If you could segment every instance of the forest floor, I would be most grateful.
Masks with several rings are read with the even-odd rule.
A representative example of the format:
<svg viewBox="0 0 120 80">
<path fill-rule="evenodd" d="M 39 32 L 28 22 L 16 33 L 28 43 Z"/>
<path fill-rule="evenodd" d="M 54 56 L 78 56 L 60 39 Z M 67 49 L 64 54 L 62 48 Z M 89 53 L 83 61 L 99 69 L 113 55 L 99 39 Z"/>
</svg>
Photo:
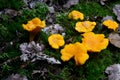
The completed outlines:
<svg viewBox="0 0 120 80">
<path fill-rule="evenodd" d="M 76 10 L 84 14 L 84 20 L 82 21 L 92 21 L 96 22 L 96 25 L 93 31 L 94 33 L 99 34 L 104 34 L 106 39 L 107 37 L 108 39 L 109 34 L 117 31 L 106 29 L 108 28 L 103 28 L 102 23 L 103 18 L 107 16 L 113 17 L 111 18 L 118 23 L 120 22 L 117 18 L 117 17 L 113 11 L 113 7 L 114 8 L 116 4 L 120 4 L 120 0 L 105 0 L 107 1 L 101 0 L 22 0 L 19 1 L 15 0 L 0 0 L 0 80 L 13 80 L 13 78 L 18 77 L 14 80 L 26 80 L 24 79 L 33 80 L 108 80 L 108 76 L 105 72 L 106 68 L 111 65 L 120 63 L 120 47 L 117 47 L 113 45 L 109 42 L 108 46 L 104 49 L 99 52 L 88 52 L 89 56 L 89 59 L 82 65 L 76 65 L 75 62 L 74 58 L 72 58 L 68 61 L 65 62 L 61 60 L 61 55 L 60 51 L 65 47 L 63 46 L 58 49 L 54 49 L 49 45 L 48 38 L 52 33 L 53 28 L 50 30 L 48 30 L 48 33 L 43 30 L 42 30 L 35 36 L 34 40 L 35 44 L 34 45 L 38 44 L 42 44 L 44 45 L 44 49 L 41 53 L 50 56 L 51 57 L 59 62 L 54 63 L 49 61 L 50 58 L 40 59 L 42 60 L 30 56 L 34 56 L 31 53 L 28 58 L 22 56 L 23 59 L 27 59 L 25 61 L 21 60 L 21 55 L 23 54 L 21 50 L 20 45 L 24 43 L 29 44 L 30 44 L 29 37 L 29 32 L 23 29 L 22 24 L 26 24 L 29 21 L 36 17 L 40 18 L 41 20 L 45 20 L 46 24 L 45 28 L 46 27 L 55 26 L 62 27 L 63 29 L 59 31 L 59 29 L 56 33 L 62 34 L 64 36 L 65 44 L 73 43 L 78 42 L 82 42 L 82 35 L 74 29 L 76 22 L 80 21 L 79 20 L 75 20 L 69 19 L 68 15 L 71 11 Z M 32 49 L 31 52 L 32 53 Z"/>
</svg>

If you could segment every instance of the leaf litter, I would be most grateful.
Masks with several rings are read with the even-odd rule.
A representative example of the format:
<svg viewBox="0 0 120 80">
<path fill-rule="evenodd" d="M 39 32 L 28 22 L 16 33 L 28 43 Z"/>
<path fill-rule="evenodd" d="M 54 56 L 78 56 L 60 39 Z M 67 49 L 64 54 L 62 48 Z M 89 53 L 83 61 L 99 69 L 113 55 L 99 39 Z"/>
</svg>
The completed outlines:
<svg viewBox="0 0 120 80">
<path fill-rule="evenodd" d="M 47 26 L 41 30 L 44 32 L 48 35 L 55 34 L 63 34 L 61 35 L 65 36 L 65 31 L 64 33 L 65 29 L 63 27 L 58 24 L 54 24 Z"/>
<path fill-rule="evenodd" d="M 110 65 L 110 66 L 106 68 L 105 72 L 108 76 L 108 80 L 120 80 L 120 64 L 112 64 L 114 65 Z"/>
<path fill-rule="evenodd" d="M 110 33 L 108 38 L 111 44 L 119 48 L 120 48 L 120 35 L 117 33 Z"/>
<path fill-rule="evenodd" d="M 77 5 L 79 2 L 79 0 L 68 0 L 66 4 L 63 5 L 64 8 L 69 8 L 74 5 Z"/>
<path fill-rule="evenodd" d="M 105 5 L 105 2 L 109 0 L 99 0 L 99 1 L 101 5 Z"/>
<path fill-rule="evenodd" d="M 36 43 L 33 41 L 29 43 L 24 43 L 20 44 L 20 49 L 22 53 L 21 57 L 20 55 L 21 60 L 25 62 L 29 60 L 31 60 L 31 62 L 33 62 L 37 60 L 46 60 L 49 62 L 47 63 L 56 64 L 61 64 L 61 62 L 53 57 L 51 57 L 45 54 L 44 53 L 45 46 L 42 44 Z"/>
<path fill-rule="evenodd" d="M 113 11 L 117 17 L 117 19 L 120 23 L 120 4 L 116 4 L 113 8 Z"/>
<path fill-rule="evenodd" d="M 7 79 L 4 80 L 28 80 L 26 76 L 23 76 L 19 74 L 14 74 L 10 75 Z"/>
</svg>

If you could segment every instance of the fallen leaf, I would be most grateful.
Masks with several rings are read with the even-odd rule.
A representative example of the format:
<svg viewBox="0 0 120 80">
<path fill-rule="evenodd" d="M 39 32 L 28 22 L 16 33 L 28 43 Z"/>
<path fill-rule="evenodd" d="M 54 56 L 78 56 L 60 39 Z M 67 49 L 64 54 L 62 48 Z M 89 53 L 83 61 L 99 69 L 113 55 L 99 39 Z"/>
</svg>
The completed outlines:
<svg viewBox="0 0 120 80">
<path fill-rule="evenodd" d="M 28 55 L 27 54 L 23 54 L 20 56 L 21 60 L 23 60 L 25 63 L 28 59 L 29 61 Z"/>
<path fill-rule="evenodd" d="M 29 9 L 34 8 L 39 4 L 42 3 L 49 1 L 47 0 L 23 0 L 24 4 L 24 7 L 27 9 L 31 8 Z"/>
<path fill-rule="evenodd" d="M 118 29 L 117 27 L 117 32 L 120 33 L 120 23 Z"/>
<path fill-rule="evenodd" d="M 1 11 L 0 12 L 0 18 L 3 18 L 4 15 L 8 16 L 10 18 L 14 18 L 12 17 L 18 16 L 22 14 L 20 11 L 18 11 L 11 9 L 5 9 Z"/>
<path fill-rule="evenodd" d="M 117 33 L 110 33 L 108 38 L 110 42 L 110 43 L 119 48 L 120 48 L 120 35 Z"/>
<path fill-rule="evenodd" d="M 55 16 L 55 14 L 50 13 L 52 14 L 47 14 L 46 18 L 46 22 L 50 24 L 54 24 Z"/>
<path fill-rule="evenodd" d="M 33 41 L 29 43 L 24 43 L 20 44 L 20 49 L 22 53 L 21 57 L 20 55 L 21 60 L 25 62 L 29 60 L 31 60 L 31 62 L 33 62 L 37 60 L 46 60 L 49 62 L 47 63 L 56 64 L 61 64 L 61 62 L 53 57 L 47 56 L 49 55 L 44 54 L 44 50 L 45 48 L 43 44 L 36 43 Z"/>
<path fill-rule="evenodd" d="M 41 73 L 42 73 L 42 75 L 48 72 L 49 71 L 45 68 L 44 67 L 42 71 L 40 70 L 33 70 L 32 74 Z"/>
<path fill-rule="evenodd" d="M 61 64 L 61 62 L 53 57 L 51 57 L 45 54 L 40 54 L 39 56 L 38 54 L 36 60 L 47 60 L 49 62 L 47 63 L 56 64 Z"/>
<path fill-rule="evenodd" d="M 112 20 L 113 20 L 112 16 L 108 16 L 108 15 L 104 17 L 103 16 L 102 22 L 109 19 Z"/>
<path fill-rule="evenodd" d="M 52 6 L 50 7 L 48 7 L 49 12 L 51 13 L 55 13 L 54 7 Z"/>
<path fill-rule="evenodd" d="M 20 55 L 21 60 L 23 60 L 25 62 L 30 59 L 33 59 L 37 54 L 42 53 L 43 53 L 44 47 L 44 45 L 42 44 L 38 44 L 37 42 L 37 44 L 33 41 L 29 43 L 24 43 L 20 44 L 20 49 L 22 53 L 21 57 Z"/>
<path fill-rule="evenodd" d="M 105 2 L 108 0 L 99 0 L 101 5 L 105 5 Z"/>
<path fill-rule="evenodd" d="M 9 15 L 10 17 L 14 17 L 22 14 L 20 13 L 22 12 L 11 9 L 6 9 L 4 10 L 5 14 Z"/>
<path fill-rule="evenodd" d="M 43 70 L 33 70 L 32 75 L 33 77 L 37 77 L 38 75 L 43 78 L 41 79 L 43 80 L 47 80 L 48 72 L 49 71 L 45 68 L 41 69 Z"/>
<path fill-rule="evenodd" d="M 10 75 L 7 79 L 4 80 L 28 80 L 26 76 L 22 76 L 18 74 L 14 74 Z"/>
<path fill-rule="evenodd" d="M 117 17 L 117 20 L 120 21 L 120 4 L 116 4 L 113 8 L 113 11 Z"/>
<path fill-rule="evenodd" d="M 47 35 L 54 34 L 63 34 L 64 32 L 64 28 L 58 24 L 53 24 L 51 25 L 46 27 L 41 30 L 47 34 Z"/>
<path fill-rule="evenodd" d="M 63 7 L 68 8 L 69 8 L 74 5 L 77 5 L 79 2 L 79 0 L 68 0 L 68 2 L 67 3 L 63 5 Z"/>
<path fill-rule="evenodd" d="M 110 66 L 106 68 L 105 73 L 108 74 L 108 80 L 120 80 L 120 64 L 112 64 L 114 65 L 110 65 Z"/>
</svg>

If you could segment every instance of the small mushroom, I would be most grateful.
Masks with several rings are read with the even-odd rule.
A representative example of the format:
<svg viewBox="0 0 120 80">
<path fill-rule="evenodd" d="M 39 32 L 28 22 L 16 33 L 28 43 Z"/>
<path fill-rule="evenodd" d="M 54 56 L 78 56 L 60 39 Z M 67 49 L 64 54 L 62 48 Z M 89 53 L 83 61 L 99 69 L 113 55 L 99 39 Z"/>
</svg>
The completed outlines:
<svg viewBox="0 0 120 80">
<path fill-rule="evenodd" d="M 25 24 L 22 24 L 23 29 L 24 29 L 30 32 L 30 35 L 29 40 L 32 41 L 34 40 L 34 38 L 39 31 L 46 26 L 45 21 L 41 21 L 39 18 L 35 18 L 33 19 L 27 22 L 29 23 Z"/>
<path fill-rule="evenodd" d="M 119 26 L 118 23 L 112 20 L 108 19 L 109 20 L 105 20 L 103 23 L 103 25 L 104 25 L 110 29 L 114 30 L 115 31 L 118 27 Z"/>
<path fill-rule="evenodd" d="M 93 52 L 100 52 L 102 50 L 107 48 L 109 42 L 107 38 L 105 38 L 104 34 L 96 34 L 92 32 L 88 32 L 81 35 L 83 36 L 82 41 L 82 42 L 86 47 L 88 51 Z"/>
<path fill-rule="evenodd" d="M 84 18 L 84 14 L 78 11 L 74 10 L 68 14 L 68 16 L 70 19 L 79 20 L 77 19 L 83 20 Z"/>
<path fill-rule="evenodd" d="M 96 22 L 85 21 L 83 22 L 77 22 L 75 28 L 76 31 L 81 32 L 89 32 L 93 30 L 96 24 Z"/>
<path fill-rule="evenodd" d="M 72 43 L 65 45 L 65 46 L 61 51 L 62 57 L 61 55 L 61 59 L 64 61 L 67 61 L 74 57 L 76 64 L 77 65 L 82 65 L 87 61 L 85 60 L 89 59 L 89 54 L 88 56 L 87 51 L 86 47 L 81 43 L 77 42 L 73 44 L 70 44 Z"/>
<path fill-rule="evenodd" d="M 59 47 L 64 45 L 65 44 L 64 37 L 62 35 L 58 34 L 51 34 L 53 35 L 49 36 L 48 41 L 50 46 L 55 49 L 59 49 Z"/>
</svg>

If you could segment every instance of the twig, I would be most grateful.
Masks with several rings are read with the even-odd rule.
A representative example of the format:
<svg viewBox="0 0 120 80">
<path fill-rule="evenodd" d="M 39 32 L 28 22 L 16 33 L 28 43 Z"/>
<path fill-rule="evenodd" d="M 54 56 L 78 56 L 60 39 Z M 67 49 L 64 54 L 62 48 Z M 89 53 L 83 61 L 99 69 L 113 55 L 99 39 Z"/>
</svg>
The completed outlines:
<svg viewBox="0 0 120 80">
<path fill-rule="evenodd" d="M 5 64 L 11 63 L 11 62 L 20 58 L 20 56 L 17 56 L 17 57 L 10 59 L 9 59 L 6 61 L 0 64 L 0 66 L 4 65 Z M 31 61 L 28 61 L 26 62 L 19 67 L 23 68 L 26 67 Z"/>
<path fill-rule="evenodd" d="M 14 60 L 16 60 L 20 58 L 20 56 L 17 56 L 17 57 L 10 59 L 9 59 L 6 61 L 0 64 L 0 66 L 5 65 L 3 64 L 7 64 L 13 61 Z"/>
</svg>

